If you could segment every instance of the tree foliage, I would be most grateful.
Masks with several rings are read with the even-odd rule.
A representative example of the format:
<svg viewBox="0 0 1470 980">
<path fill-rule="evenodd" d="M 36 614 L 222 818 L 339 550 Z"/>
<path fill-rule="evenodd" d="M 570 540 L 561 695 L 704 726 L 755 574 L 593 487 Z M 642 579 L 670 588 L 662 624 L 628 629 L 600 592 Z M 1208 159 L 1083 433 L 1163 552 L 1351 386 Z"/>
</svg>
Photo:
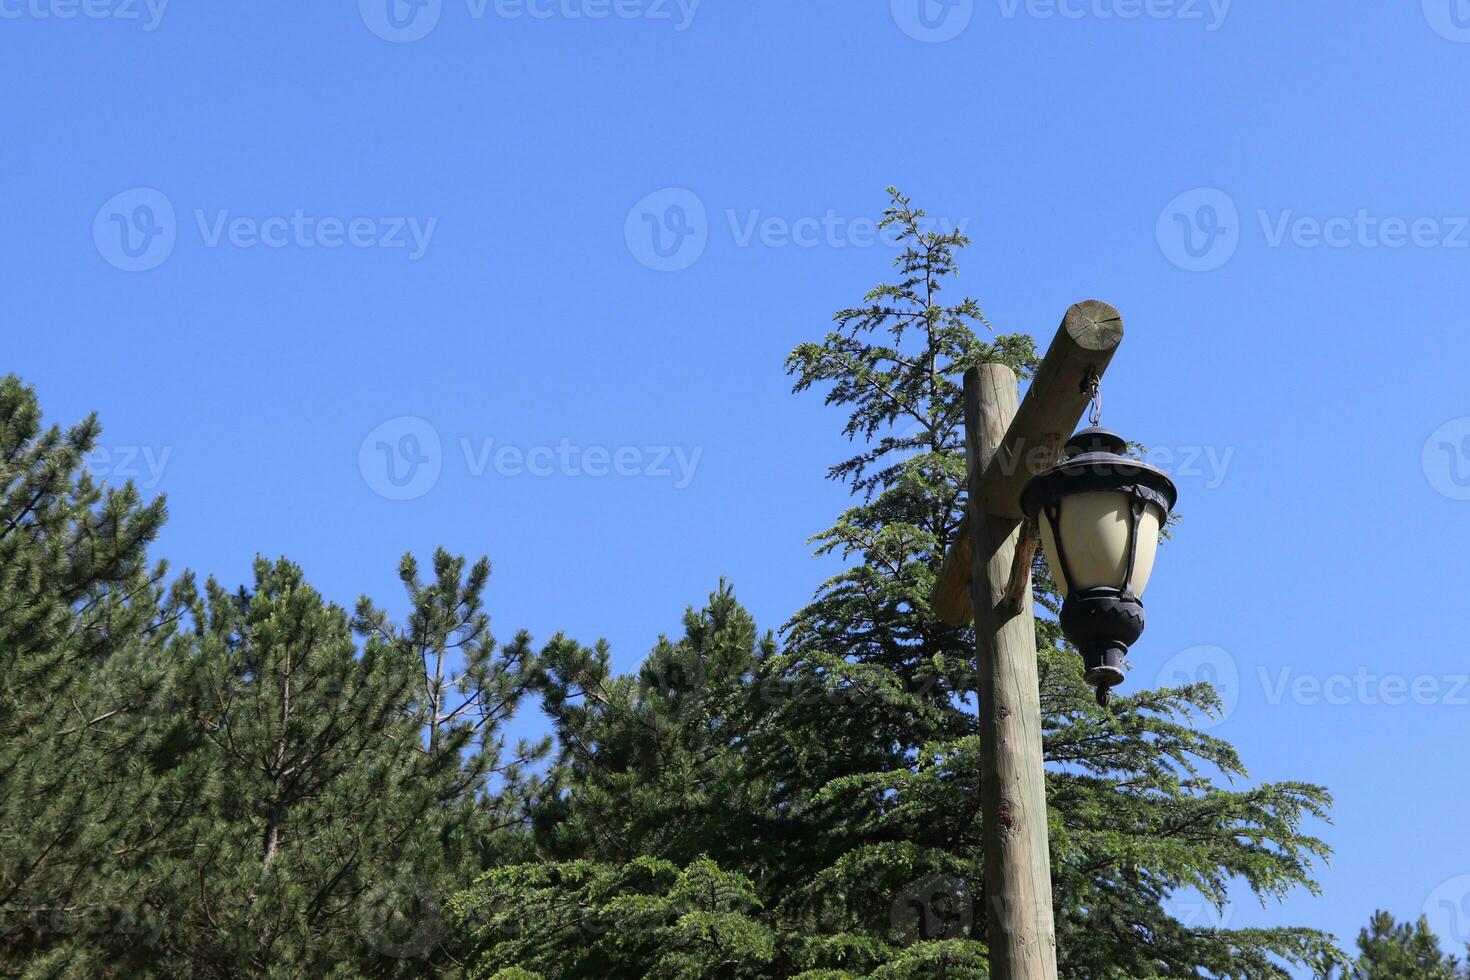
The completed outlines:
<svg viewBox="0 0 1470 980">
<path fill-rule="evenodd" d="M 1470 964 L 1464 964 L 1455 957 L 1442 951 L 1439 938 L 1432 931 L 1426 918 L 1421 916 L 1415 923 L 1398 923 L 1390 913 L 1380 910 L 1372 916 L 1368 926 L 1360 930 L 1357 941 L 1360 955 L 1354 962 L 1326 975 L 1327 980 L 1462 980 L 1470 980 Z"/>
<path fill-rule="evenodd" d="M 143 503 L 133 486 L 102 488 L 87 474 L 86 457 L 94 449 L 101 429 L 93 416 L 70 428 L 43 427 L 35 393 L 12 376 L 0 380 L 0 925 L 0 961 L 45 960 L 47 952 L 80 936 L 91 945 L 110 936 L 147 937 L 154 927 L 153 910 L 128 900 L 139 855 L 150 846 L 163 801 L 190 785 L 174 771 L 176 732 L 139 721 L 166 668 L 159 666 L 193 590 L 187 575 L 165 590 L 165 566 L 149 564 L 145 550 L 165 518 L 164 502 Z"/>
<path fill-rule="evenodd" d="M 439 552 L 432 584 L 420 584 L 410 557 L 401 566 L 410 612 L 401 628 L 364 598 L 353 616 L 322 598 L 291 562 L 257 560 L 251 586 L 231 591 L 212 579 L 200 591 L 188 573 L 166 585 L 167 568 L 147 563 L 146 548 L 164 519 L 164 502 L 143 503 L 133 486 L 99 488 L 85 470 L 100 429 L 92 417 L 66 431 L 42 427 L 34 393 L 10 377 L 0 383 L 0 906 L 0 974 L 32 977 L 163 976 L 197 977 L 416 976 L 453 967 L 443 947 L 443 899 L 490 867 L 525 855 L 525 799 L 537 787 L 526 768 L 546 746 L 522 744 L 508 754 L 500 732 L 536 677 L 528 636 L 497 648 L 482 608 L 490 568 Z"/>
<path fill-rule="evenodd" d="M 131 487 L 98 486 L 85 469 L 100 430 L 92 417 L 67 430 L 43 426 L 34 393 L 12 377 L 0 384 L 0 976 L 399 977 L 445 974 L 499 978 L 978 978 L 987 976 L 973 632 L 940 623 L 927 604 L 942 557 L 966 509 L 960 375 L 972 364 L 1001 361 L 1025 376 L 1037 359 L 1028 336 L 993 333 L 976 300 L 953 295 L 964 236 L 927 230 L 923 213 L 895 192 L 882 224 L 898 236 L 897 273 L 788 359 L 796 390 L 823 389 L 855 449 L 829 473 L 852 490 L 852 503 L 812 544 L 842 566 L 777 633 L 761 629 L 723 581 L 671 637 L 660 637 L 635 674 L 617 674 L 608 645 L 557 635 L 538 651 L 523 631 L 502 647 L 484 609 L 491 567 L 439 550 L 425 569 L 409 555 L 398 566 L 408 612 L 400 622 L 365 596 L 351 611 L 324 598 L 292 561 L 259 558 L 245 587 L 170 573 L 146 553 L 166 513 Z M 1300 781 L 1253 785 L 1234 748 L 1191 724 L 1219 704 L 1209 685 L 1134 692 L 1099 710 L 1052 617 L 1036 619 L 1060 969 L 1066 978 L 1284 978 L 1290 965 L 1356 978 L 1456 977 L 1463 972 L 1426 929 L 1375 917 L 1352 964 L 1313 929 L 1205 929 L 1170 914 L 1184 890 L 1222 906 L 1233 888 L 1267 901 L 1305 887 L 1329 849 L 1309 829 L 1328 814 L 1327 791 Z M 505 727 L 532 697 L 551 723 L 550 739 L 509 745 Z M 1053 613 L 1060 596 L 1038 563 L 1035 599 Z"/>
</svg>

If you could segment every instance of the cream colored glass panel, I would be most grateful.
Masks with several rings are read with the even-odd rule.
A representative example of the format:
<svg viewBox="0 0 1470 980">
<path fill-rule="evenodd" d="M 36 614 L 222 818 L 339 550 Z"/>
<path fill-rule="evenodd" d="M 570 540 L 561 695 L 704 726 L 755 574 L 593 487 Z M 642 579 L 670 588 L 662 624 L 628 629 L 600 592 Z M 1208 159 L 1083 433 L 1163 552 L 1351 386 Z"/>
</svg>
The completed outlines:
<svg viewBox="0 0 1470 980">
<path fill-rule="evenodd" d="M 1079 590 L 1120 586 L 1126 569 L 1127 549 L 1131 520 L 1130 495 L 1116 492 L 1094 492 L 1070 496 L 1061 501 L 1060 530 L 1067 547 L 1067 559 Z M 1159 507 L 1148 505 L 1140 522 L 1138 547 L 1132 583 L 1133 592 L 1140 597 L 1148 583 L 1154 565 L 1161 522 Z M 1043 546 L 1054 578 L 1065 594 L 1072 587 L 1062 572 L 1050 521 L 1043 516 L 1040 527 Z"/>
<path fill-rule="evenodd" d="M 1149 582 L 1156 558 L 1162 524 L 1162 511 L 1158 506 L 1150 504 L 1145 507 L 1140 523 L 1136 558 L 1131 585 L 1135 595 L 1141 598 Z"/>
<path fill-rule="evenodd" d="M 1064 597 L 1069 593 L 1070 589 L 1057 553 L 1055 539 L 1052 528 L 1052 523 L 1048 515 L 1044 512 L 1038 516 L 1043 548 L 1052 577 Z"/>
</svg>

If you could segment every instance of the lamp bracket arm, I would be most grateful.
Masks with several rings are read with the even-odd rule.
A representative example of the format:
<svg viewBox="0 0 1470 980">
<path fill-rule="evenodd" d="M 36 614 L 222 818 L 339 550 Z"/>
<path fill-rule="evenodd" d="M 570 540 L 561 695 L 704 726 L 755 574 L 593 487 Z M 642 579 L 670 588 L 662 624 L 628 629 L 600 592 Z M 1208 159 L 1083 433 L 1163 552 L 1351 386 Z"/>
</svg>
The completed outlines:
<svg viewBox="0 0 1470 980">
<path fill-rule="evenodd" d="M 1019 615 L 1024 609 L 1031 585 L 1031 571 L 1040 538 L 1038 525 L 1034 519 L 1024 518 L 1021 523 L 1011 569 L 1001 605 L 1002 611 L 1009 616 Z"/>
</svg>

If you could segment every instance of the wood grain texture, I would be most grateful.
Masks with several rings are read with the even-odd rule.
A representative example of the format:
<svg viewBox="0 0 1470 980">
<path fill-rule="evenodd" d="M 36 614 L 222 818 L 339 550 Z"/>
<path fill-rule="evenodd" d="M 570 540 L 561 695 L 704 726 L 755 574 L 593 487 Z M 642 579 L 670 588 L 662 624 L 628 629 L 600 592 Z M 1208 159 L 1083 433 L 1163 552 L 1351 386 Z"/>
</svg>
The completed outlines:
<svg viewBox="0 0 1470 980">
<path fill-rule="evenodd" d="M 1090 398 L 1085 381 L 1093 373 L 1101 379 L 1122 340 L 1125 328 L 1118 310 L 1099 300 L 1088 300 L 1070 306 L 1008 429 L 1002 435 L 979 480 L 971 479 L 971 498 L 985 514 L 1020 519 L 1020 493 L 1031 476 L 1052 465 L 1085 412 Z M 970 518 L 967 514 L 946 554 L 931 599 L 931 607 L 941 620 L 955 626 L 967 625 L 973 618 L 969 586 L 971 577 Z"/>
<path fill-rule="evenodd" d="M 986 924 L 992 980 L 1057 980 L 1056 946 L 1049 864 L 1047 818 L 1035 636 L 1030 597 L 1030 562 L 1018 563 L 1017 552 L 1023 545 L 1023 520 L 978 512 L 972 502 L 970 518 L 973 570 L 970 583 L 977 641 L 977 694 L 981 748 L 981 796 L 985 867 Z M 983 365 L 965 375 L 966 437 L 972 501 L 983 499 L 979 492 L 988 467 L 1002 446 L 1017 414 L 1016 374 L 1003 365 Z M 1008 595 L 1016 572 L 1020 575 L 1023 601 L 1015 604 Z"/>
</svg>

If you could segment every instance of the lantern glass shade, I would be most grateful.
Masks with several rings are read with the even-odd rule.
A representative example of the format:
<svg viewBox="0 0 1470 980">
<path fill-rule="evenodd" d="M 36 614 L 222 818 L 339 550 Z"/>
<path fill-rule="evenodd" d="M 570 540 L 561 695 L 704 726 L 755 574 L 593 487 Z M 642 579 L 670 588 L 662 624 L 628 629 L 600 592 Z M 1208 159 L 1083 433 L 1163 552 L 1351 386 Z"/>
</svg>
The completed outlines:
<svg viewBox="0 0 1470 980">
<path fill-rule="evenodd" d="M 1051 515 L 1044 515 L 1038 522 L 1045 554 L 1053 577 L 1063 595 L 1095 588 L 1124 588 L 1132 532 L 1134 495 L 1122 492 L 1098 491 L 1072 494 L 1058 500 L 1055 520 L 1065 551 L 1065 569 L 1059 555 Z M 1137 532 L 1136 553 L 1131 581 L 1126 584 L 1135 596 L 1142 596 L 1152 572 L 1164 515 L 1160 507 L 1150 502 L 1144 506 Z"/>
</svg>

